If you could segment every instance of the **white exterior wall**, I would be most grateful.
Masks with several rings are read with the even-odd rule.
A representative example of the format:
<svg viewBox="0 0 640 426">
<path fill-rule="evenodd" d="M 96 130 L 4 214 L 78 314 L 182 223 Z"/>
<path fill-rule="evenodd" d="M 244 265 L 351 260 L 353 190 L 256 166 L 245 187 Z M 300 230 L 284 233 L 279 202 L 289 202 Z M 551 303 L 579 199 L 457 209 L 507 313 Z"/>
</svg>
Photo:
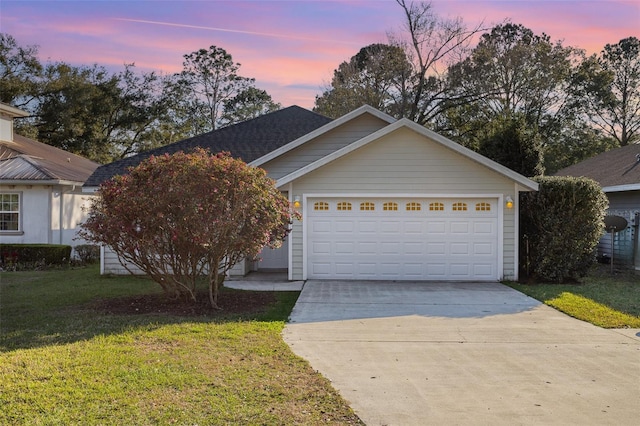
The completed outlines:
<svg viewBox="0 0 640 426">
<path fill-rule="evenodd" d="M 260 166 L 268 171 L 269 177 L 276 179 L 280 178 L 305 166 L 311 163 L 385 127 L 388 123 L 377 117 L 368 114 L 364 114 L 347 123 L 332 130 L 312 140 L 307 142 L 296 148 Z"/>
<path fill-rule="evenodd" d="M 396 194 L 424 196 L 466 194 L 505 196 L 509 195 L 517 201 L 516 187 L 513 181 L 406 128 L 401 129 L 370 143 L 294 181 L 291 187 L 292 195 L 301 197 L 316 194 Z M 503 258 L 501 278 L 513 278 L 516 274 L 516 250 L 515 219 L 517 209 L 504 209 L 501 203 L 504 222 L 502 242 Z M 295 221 L 291 237 L 293 262 L 292 279 L 298 280 L 303 278 L 303 222 Z M 309 208 L 303 204 L 302 209 Z"/>
<path fill-rule="evenodd" d="M 81 224 L 87 217 L 87 213 L 83 210 L 83 206 L 89 206 L 91 195 L 82 193 L 80 187 L 43 185 L 0 185 L 0 192 L 20 193 L 20 231 L 16 233 L 11 232 L 0 235 L 0 242 L 8 244 L 61 244 L 75 246 L 88 243 L 84 240 L 76 239 Z"/>
<path fill-rule="evenodd" d="M 21 185 L 0 185 L 0 192 L 15 193 L 20 193 L 20 231 L 16 233 L 12 232 L 0 234 L 0 242 L 8 244 L 50 243 L 51 205 L 51 188 L 43 186 Z"/>
</svg>

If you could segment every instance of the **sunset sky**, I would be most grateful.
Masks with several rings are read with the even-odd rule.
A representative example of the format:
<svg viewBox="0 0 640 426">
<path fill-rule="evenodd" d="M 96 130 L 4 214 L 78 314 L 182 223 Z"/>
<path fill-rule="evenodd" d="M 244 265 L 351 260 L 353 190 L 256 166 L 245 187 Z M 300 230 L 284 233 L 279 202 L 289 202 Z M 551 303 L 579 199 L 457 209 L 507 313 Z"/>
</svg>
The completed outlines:
<svg viewBox="0 0 640 426">
<path fill-rule="evenodd" d="M 213 45 L 223 48 L 241 65 L 240 75 L 256 78 L 256 86 L 266 91 L 285 107 L 295 104 L 307 108 L 313 107 L 315 97 L 330 80 L 334 69 L 369 44 L 387 42 L 387 32 L 403 32 L 403 12 L 393 0 L 334 1 L 224 1 L 206 0 L 174 1 L 152 0 L 111 0 L 63 1 L 0 0 L 0 32 L 11 34 L 21 46 L 38 45 L 41 61 L 62 61 L 76 65 L 100 64 L 114 72 L 121 71 L 125 63 L 134 63 L 139 70 L 172 73 L 182 70 L 183 55 Z M 460 0 L 433 0 L 434 12 L 443 17 L 460 17 L 470 27 L 483 21 L 489 27 L 508 19 L 531 29 L 537 34 L 547 33 L 553 41 L 562 40 L 564 45 L 582 48 L 589 53 L 597 53 L 608 43 L 613 44 L 628 36 L 640 37 L 640 0 L 624 1 L 603 0 L 577 1 L 504 0 L 500 1 Z"/>
</svg>

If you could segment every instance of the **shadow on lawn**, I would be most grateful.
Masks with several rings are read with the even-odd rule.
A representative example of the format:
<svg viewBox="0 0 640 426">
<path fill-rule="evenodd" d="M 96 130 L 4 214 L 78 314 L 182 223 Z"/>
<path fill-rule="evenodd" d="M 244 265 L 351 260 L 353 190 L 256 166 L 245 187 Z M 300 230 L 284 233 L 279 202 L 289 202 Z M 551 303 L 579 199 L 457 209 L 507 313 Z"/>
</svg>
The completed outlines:
<svg viewBox="0 0 640 426">
<path fill-rule="evenodd" d="M 262 292 L 222 289 L 219 302 L 222 309 L 216 311 L 210 307 L 206 293 L 200 294 L 196 303 L 171 300 L 157 293 L 116 297 L 103 297 L 84 303 L 53 307 L 36 312 L 27 304 L 11 304 L 11 300 L 5 301 L 0 318 L 0 352 L 62 344 L 66 344 L 89 339 L 101 335 L 119 334 L 137 328 L 152 329 L 171 324 L 184 323 L 218 323 L 239 322 L 252 320 L 265 321 L 286 321 L 297 299 L 299 292 Z"/>
</svg>

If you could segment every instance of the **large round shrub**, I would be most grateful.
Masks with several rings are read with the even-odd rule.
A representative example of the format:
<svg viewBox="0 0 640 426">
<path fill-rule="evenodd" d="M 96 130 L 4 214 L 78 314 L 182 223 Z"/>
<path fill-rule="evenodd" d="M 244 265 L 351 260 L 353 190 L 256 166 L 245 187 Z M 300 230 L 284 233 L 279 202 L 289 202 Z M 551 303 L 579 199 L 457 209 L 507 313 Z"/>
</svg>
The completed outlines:
<svg viewBox="0 0 640 426">
<path fill-rule="evenodd" d="M 597 182 L 587 178 L 565 177 L 540 177 L 533 179 L 539 183 L 539 191 L 521 194 L 520 219 L 522 243 L 520 253 L 520 263 L 529 274 L 539 280 L 558 283 L 577 279 L 585 275 L 595 260 L 595 249 L 604 231 L 604 218 L 608 204 L 608 200 Z"/>
</svg>

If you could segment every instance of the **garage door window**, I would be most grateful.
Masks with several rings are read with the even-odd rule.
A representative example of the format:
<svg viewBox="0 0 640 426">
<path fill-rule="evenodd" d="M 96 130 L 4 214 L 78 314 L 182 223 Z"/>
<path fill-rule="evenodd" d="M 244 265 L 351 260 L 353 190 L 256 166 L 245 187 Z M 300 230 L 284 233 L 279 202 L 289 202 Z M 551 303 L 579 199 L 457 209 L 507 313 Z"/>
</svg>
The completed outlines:
<svg viewBox="0 0 640 426">
<path fill-rule="evenodd" d="M 360 205 L 360 210 L 363 211 L 374 211 L 375 209 L 375 203 L 371 202 L 362 202 Z"/>
<path fill-rule="evenodd" d="M 406 204 L 406 210 L 409 211 L 420 211 L 421 209 L 421 204 L 417 202 L 410 202 Z"/>
<path fill-rule="evenodd" d="M 429 210 L 432 211 L 444 211 L 444 204 L 440 202 L 434 202 L 429 204 Z"/>
<path fill-rule="evenodd" d="M 337 205 L 337 210 L 340 211 L 351 211 L 352 209 L 352 204 L 349 202 L 339 202 Z"/>
<path fill-rule="evenodd" d="M 475 206 L 475 210 L 478 211 L 489 211 L 491 210 L 491 206 L 490 204 L 485 202 L 480 202 L 482 203 L 477 203 Z"/>
<path fill-rule="evenodd" d="M 314 210 L 319 211 L 328 211 L 329 209 L 329 204 L 326 202 L 315 202 L 314 205 Z"/>
<path fill-rule="evenodd" d="M 383 206 L 383 210 L 386 211 L 397 211 L 398 209 L 398 204 L 394 202 L 385 202 Z"/>
<path fill-rule="evenodd" d="M 467 204 L 463 202 L 455 202 L 457 203 L 453 203 L 452 210 L 455 211 L 467 211 Z"/>
</svg>

